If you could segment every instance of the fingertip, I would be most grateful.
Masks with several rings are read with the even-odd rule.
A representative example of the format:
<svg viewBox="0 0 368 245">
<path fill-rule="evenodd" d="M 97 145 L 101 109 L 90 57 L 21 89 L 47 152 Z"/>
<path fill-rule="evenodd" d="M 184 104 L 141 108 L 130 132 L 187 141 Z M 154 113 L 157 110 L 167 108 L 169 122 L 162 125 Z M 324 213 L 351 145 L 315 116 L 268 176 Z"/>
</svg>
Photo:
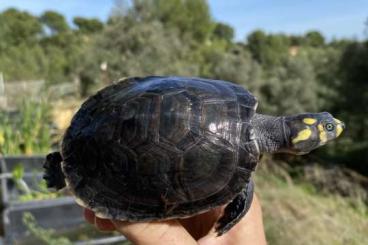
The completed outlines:
<svg viewBox="0 0 368 245">
<path fill-rule="evenodd" d="M 111 221 L 107 219 L 103 219 L 96 217 L 95 218 L 95 224 L 96 228 L 100 230 L 101 231 L 111 231 L 115 230 L 115 226 L 114 225 Z"/>
<path fill-rule="evenodd" d="M 93 211 L 85 208 L 84 211 L 84 217 L 87 222 L 93 225 L 95 224 L 95 216 Z"/>
<path fill-rule="evenodd" d="M 178 220 L 191 235 L 197 240 L 204 236 L 214 234 L 212 235 L 216 236 L 215 227 L 215 225 L 217 221 L 224 211 L 225 205 L 213 209 L 201 214 L 193 216 L 188 218 L 180 219 Z"/>
</svg>

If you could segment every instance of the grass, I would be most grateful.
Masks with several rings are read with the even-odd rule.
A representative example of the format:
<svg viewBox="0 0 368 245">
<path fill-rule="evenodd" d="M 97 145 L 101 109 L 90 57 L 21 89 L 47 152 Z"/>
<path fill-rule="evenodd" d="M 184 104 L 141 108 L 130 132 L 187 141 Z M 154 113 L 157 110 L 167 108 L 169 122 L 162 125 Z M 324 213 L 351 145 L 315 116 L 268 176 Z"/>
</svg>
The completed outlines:
<svg viewBox="0 0 368 245">
<path fill-rule="evenodd" d="M 368 238 L 367 234 L 368 228 L 367 206 L 362 203 L 358 200 L 354 200 L 331 194 L 323 194 L 314 189 L 311 185 L 302 183 L 296 184 L 285 176 L 270 172 L 269 169 L 261 164 L 255 175 L 256 191 L 261 200 L 262 205 L 267 239 L 270 245 L 282 245 L 286 244 L 301 245 L 340 245 L 346 244 L 353 245 L 368 244 Z"/>
<path fill-rule="evenodd" d="M 18 196 L 19 199 L 15 201 L 19 201 L 24 202 L 30 201 L 37 200 L 43 200 L 57 198 L 63 195 L 59 192 L 51 192 L 48 190 L 46 181 L 43 179 L 39 181 L 36 177 L 37 172 L 34 172 L 34 182 L 38 184 L 35 186 L 30 187 L 28 183 L 24 180 L 24 166 L 21 164 L 17 164 L 11 173 L 12 175 L 12 179 L 16 185 L 17 189 L 18 190 L 20 194 Z"/>
<path fill-rule="evenodd" d="M 50 107 L 45 101 L 26 101 L 24 100 L 19 107 L 19 111 L 12 114 L 3 112 L 0 113 L 0 153 L 9 155 L 12 154 L 24 154 L 29 155 L 37 153 L 45 153 L 49 151 L 51 145 L 50 120 Z"/>
<path fill-rule="evenodd" d="M 23 222 L 27 228 L 28 230 L 32 235 L 40 240 L 41 244 L 56 245 L 72 245 L 72 244 L 68 238 L 64 237 L 55 238 L 55 231 L 51 229 L 45 229 L 40 227 L 37 223 L 34 217 L 31 213 L 27 212 L 23 214 Z"/>
</svg>

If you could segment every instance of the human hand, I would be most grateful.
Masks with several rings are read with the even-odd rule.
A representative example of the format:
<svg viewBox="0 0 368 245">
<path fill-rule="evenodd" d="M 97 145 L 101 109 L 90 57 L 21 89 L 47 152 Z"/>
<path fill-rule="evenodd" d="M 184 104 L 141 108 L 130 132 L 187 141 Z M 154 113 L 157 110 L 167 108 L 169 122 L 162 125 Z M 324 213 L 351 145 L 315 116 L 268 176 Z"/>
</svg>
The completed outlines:
<svg viewBox="0 0 368 245">
<path fill-rule="evenodd" d="M 254 196 L 252 204 L 248 212 L 233 228 L 223 235 L 218 237 L 214 229 L 214 225 L 218 219 L 222 214 L 224 207 L 217 208 L 205 213 L 197 215 L 193 217 L 183 219 L 149 222 L 131 222 L 103 219 L 96 217 L 91 210 L 85 209 L 84 215 L 87 222 L 94 225 L 101 231 L 109 231 L 116 230 L 121 233 L 136 245 L 159 245 L 163 244 L 188 245 L 196 244 L 205 245 L 262 245 L 266 244 L 262 218 L 262 213 L 260 204 L 257 197 Z"/>
</svg>

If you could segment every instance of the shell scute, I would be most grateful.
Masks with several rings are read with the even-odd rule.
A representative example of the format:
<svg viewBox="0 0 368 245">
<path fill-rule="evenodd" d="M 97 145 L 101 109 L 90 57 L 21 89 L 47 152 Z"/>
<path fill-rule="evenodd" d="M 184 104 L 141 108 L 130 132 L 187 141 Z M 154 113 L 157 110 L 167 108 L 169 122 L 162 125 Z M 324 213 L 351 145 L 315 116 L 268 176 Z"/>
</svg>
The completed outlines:
<svg viewBox="0 0 368 245">
<path fill-rule="evenodd" d="M 161 109 L 159 129 L 159 135 L 166 140 L 174 144 L 178 143 L 189 133 L 190 129 L 191 107 L 191 100 L 181 92 L 168 94 L 163 95 L 161 105 Z"/>
</svg>

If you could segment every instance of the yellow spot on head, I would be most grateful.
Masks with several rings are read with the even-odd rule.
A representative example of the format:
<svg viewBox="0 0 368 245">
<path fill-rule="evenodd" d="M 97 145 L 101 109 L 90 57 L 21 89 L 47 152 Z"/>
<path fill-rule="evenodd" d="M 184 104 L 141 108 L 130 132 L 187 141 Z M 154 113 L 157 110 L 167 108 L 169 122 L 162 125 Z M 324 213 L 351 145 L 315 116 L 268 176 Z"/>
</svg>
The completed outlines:
<svg viewBox="0 0 368 245">
<path fill-rule="evenodd" d="M 337 137 L 342 133 L 343 129 L 341 125 L 339 123 L 336 128 L 336 137 Z"/>
<path fill-rule="evenodd" d="M 313 118 L 305 118 L 304 117 L 303 122 L 308 125 L 314 125 L 312 124 L 316 123 L 317 120 Z"/>
<path fill-rule="evenodd" d="M 342 133 L 343 129 L 342 124 L 343 126 L 343 122 L 335 118 L 334 119 L 334 120 L 336 123 L 337 124 L 336 129 L 336 137 L 337 137 Z"/>
<path fill-rule="evenodd" d="M 327 141 L 327 139 L 326 132 L 323 131 L 322 133 L 321 131 L 319 135 L 321 143 L 326 143 Z"/>
<path fill-rule="evenodd" d="M 303 141 L 309 139 L 309 137 L 310 137 L 312 133 L 311 129 L 307 128 L 302 130 L 298 133 L 298 134 L 292 141 L 293 144 L 295 144 L 301 141 Z"/>
<path fill-rule="evenodd" d="M 319 137 L 322 145 L 323 144 L 327 142 L 327 135 L 324 128 L 322 124 L 319 124 L 318 127 L 319 133 Z"/>
<path fill-rule="evenodd" d="M 343 123 L 339 120 L 335 118 L 334 117 L 334 121 L 338 124 L 342 124 Z"/>
</svg>

